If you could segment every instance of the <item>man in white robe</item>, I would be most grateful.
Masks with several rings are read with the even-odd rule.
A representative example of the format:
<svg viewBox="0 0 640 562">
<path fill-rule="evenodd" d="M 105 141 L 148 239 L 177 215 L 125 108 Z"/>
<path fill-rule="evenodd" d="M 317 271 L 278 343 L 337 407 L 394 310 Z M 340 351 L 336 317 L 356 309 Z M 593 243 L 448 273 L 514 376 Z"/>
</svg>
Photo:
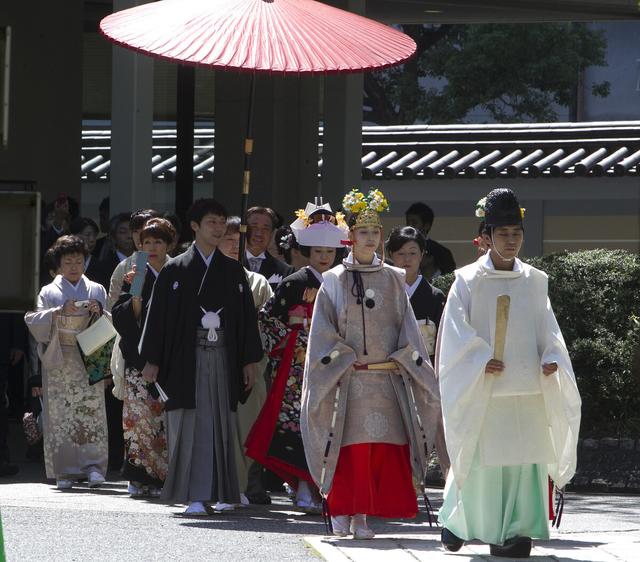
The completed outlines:
<svg viewBox="0 0 640 562">
<path fill-rule="evenodd" d="M 522 210 L 513 192 L 507 189 L 496 189 L 487 196 L 484 210 L 486 226 L 483 236 L 491 251 L 471 264 L 456 271 L 456 278 L 450 291 L 441 323 L 436 360 L 440 385 L 446 442 L 451 462 L 440 519 L 443 545 L 447 550 L 458 551 L 466 540 L 478 539 L 491 545 L 491 553 L 496 556 L 529 557 L 533 538 L 549 538 L 549 502 L 548 477 L 561 489 L 575 473 L 581 402 L 567 349 L 548 298 L 546 274 L 516 259 L 523 241 Z M 500 294 L 511 297 L 503 362 L 494 359 L 497 298 Z"/>
</svg>

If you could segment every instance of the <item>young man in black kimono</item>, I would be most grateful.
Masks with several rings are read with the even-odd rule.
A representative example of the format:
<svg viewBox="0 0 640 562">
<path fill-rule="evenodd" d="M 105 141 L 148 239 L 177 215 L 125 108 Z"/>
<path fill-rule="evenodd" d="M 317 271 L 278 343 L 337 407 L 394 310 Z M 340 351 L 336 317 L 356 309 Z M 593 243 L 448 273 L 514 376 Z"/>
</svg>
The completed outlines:
<svg viewBox="0 0 640 562">
<path fill-rule="evenodd" d="M 195 242 L 186 252 L 171 260 L 161 271 L 156 281 L 139 350 L 146 363 L 142 374 L 149 381 L 157 381 L 169 398 L 166 404 L 169 468 L 161 498 L 174 503 L 189 503 L 185 515 L 204 515 L 212 509 L 219 511 L 231 509 L 240 501 L 233 446 L 235 423 L 234 417 L 238 402 L 244 402 L 255 380 L 256 366 L 263 354 L 252 296 L 243 268 L 238 262 L 225 256 L 216 248 L 226 232 L 226 210 L 214 199 L 202 199 L 195 202 L 188 212 L 188 219 L 195 234 Z"/>
</svg>

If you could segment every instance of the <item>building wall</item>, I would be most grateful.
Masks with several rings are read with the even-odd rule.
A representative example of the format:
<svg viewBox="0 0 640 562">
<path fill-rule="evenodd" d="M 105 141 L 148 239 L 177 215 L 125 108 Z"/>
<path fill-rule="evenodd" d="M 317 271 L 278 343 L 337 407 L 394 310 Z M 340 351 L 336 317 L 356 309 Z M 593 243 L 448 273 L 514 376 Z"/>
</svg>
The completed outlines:
<svg viewBox="0 0 640 562">
<path fill-rule="evenodd" d="M 85 119 L 109 120 L 111 116 L 112 72 L 112 55 L 113 45 L 96 31 L 84 31 L 83 36 L 83 112 Z M 177 89 L 176 85 L 177 75 L 177 64 L 162 60 L 154 59 L 154 86 L 153 113 L 154 119 L 160 121 L 164 120 L 175 121 L 176 117 Z M 215 89 L 215 71 L 204 68 L 196 68 L 195 101 L 195 113 L 200 119 L 213 117 Z"/>
<path fill-rule="evenodd" d="M 66 0 L 62 2 L 41 2 L 37 4 L 16 1 L 0 3 L 0 25 L 12 25 L 12 45 L 9 124 L 9 141 L 6 149 L 0 148 L 0 180 L 33 180 L 45 201 L 53 201 L 61 191 L 78 198 L 80 194 L 79 164 L 81 149 L 82 89 L 82 52 L 83 6 L 81 0 Z"/>
<path fill-rule="evenodd" d="M 81 215 L 90 217 L 97 221 L 98 217 L 98 207 L 103 198 L 109 196 L 111 191 L 111 184 L 108 182 L 83 182 L 81 193 Z M 163 182 L 160 181 L 152 183 L 151 192 L 151 200 L 148 206 L 159 211 L 173 211 L 175 206 L 175 181 L 169 182 Z M 212 182 L 194 182 L 194 200 L 200 198 L 211 197 L 214 195 Z M 238 202 L 241 200 L 238 194 Z"/>
<path fill-rule="evenodd" d="M 457 264 L 461 266 L 476 259 L 476 248 L 471 244 L 477 233 L 480 220 L 474 216 L 476 202 L 495 187 L 510 187 L 515 191 L 526 210 L 523 255 L 538 255 L 561 251 L 600 248 L 624 249 L 635 252 L 640 252 L 640 178 L 636 176 L 618 178 L 528 179 L 521 178 L 495 181 L 479 180 L 440 180 L 363 182 L 361 189 L 366 190 L 377 186 L 388 196 L 391 211 L 382 217 L 386 230 L 404 222 L 404 213 L 412 202 L 421 201 L 431 206 L 436 216 L 430 236 L 451 249 Z"/>
<path fill-rule="evenodd" d="M 421 201 L 431 206 L 436 216 L 431 236 L 451 249 L 457 264 L 463 265 L 476 259 L 476 248 L 471 244 L 477 233 L 480 220 L 474 216 L 476 202 L 495 187 L 510 187 L 515 191 L 526 210 L 524 255 L 534 256 L 567 250 L 571 251 L 598 248 L 622 249 L 640 253 L 640 178 L 632 176 L 619 178 L 542 179 L 534 180 L 520 179 L 494 182 L 485 180 L 434 180 L 362 182 L 361 190 L 379 187 L 389 199 L 391 211 L 382 215 L 386 234 L 395 226 L 404 224 L 404 213 L 412 202 Z M 85 182 L 82 186 L 82 214 L 97 219 L 99 202 L 109 193 L 110 184 Z M 173 210 L 175 184 L 171 182 L 155 182 L 152 187 L 152 207 L 162 211 Z M 196 182 L 194 186 L 194 198 L 215 196 L 212 183 Z M 329 201 L 333 207 L 339 207 L 340 201 Z M 306 201 L 297 201 L 292 204 L 302 207 Z"/>
</svg>

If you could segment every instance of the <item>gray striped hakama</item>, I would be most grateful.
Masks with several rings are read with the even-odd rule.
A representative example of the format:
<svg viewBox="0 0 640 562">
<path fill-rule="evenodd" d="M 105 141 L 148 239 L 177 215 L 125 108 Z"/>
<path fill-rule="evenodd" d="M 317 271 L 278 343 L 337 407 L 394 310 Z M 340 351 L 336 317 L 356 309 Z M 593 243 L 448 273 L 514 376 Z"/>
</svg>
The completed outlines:
<svg viewBox="0 0 640 562">
<path fill-rule="evenodd" d="M 239 489 L 234 448 L 236 426 L 234 413 L 230 411 L 227 357 L 222 329 L 217 331 L 218 339 L 214 343 L 207 340 L 207 330 L 198 329 L 196 348 L 196 408 L 167 411 L 167 436 L 169 456 L 169 467 L 161 498 L 171 503 L 188 503 L 193 501 L 235 503 L 240 503 Z"/>
</svg>

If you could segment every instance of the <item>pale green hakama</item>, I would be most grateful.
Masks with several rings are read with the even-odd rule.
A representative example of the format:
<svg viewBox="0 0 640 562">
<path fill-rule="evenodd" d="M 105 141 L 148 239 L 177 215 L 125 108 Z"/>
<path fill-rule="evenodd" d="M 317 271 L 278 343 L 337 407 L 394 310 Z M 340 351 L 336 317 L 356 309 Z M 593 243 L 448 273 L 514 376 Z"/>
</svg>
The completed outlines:
<svg viewBox="0 0 640 562">
<path fill-rule="evenodd" d="M 446 443 L 451 461 L 439 523 L 463 540 L 478 539 L 488 544 L 503 545 L 506 540 L 520 536 L 543 539 L 549 538 L 549 501 L 548 482 L 549 476 L 558 488 L 563 488 L 575 473 L 581 402 L 567 349 L 548 298 L 548 280 L 546 274 L 516 259 L 512 271 L 496 270 L 489 256 L 483 256 L 473 263 L 458 270 L 446 303 L 437 344 L 437 359 Z M 497 297 L 508 294 L 511 301 L 504 353 L 504 370 L 498 375 L 485 373 L 487 362 L 494 356 Z M 549 376 L 543 375 L 542 364 L 557 363 L 557 371 Z"/>
<path fill-rule="evenodd" d="M 547 466 L 538 464 L 507 466 L 480 466 L 477 453 L 468 475 L 461 489 L 457 487 L 452 472 L 449 473 L 444 492 L 444 502 L 439 513 L 439 524 L 466 541 L 477 539 L 485 543 L 502 545 L 506 540 L 518 536 L 542 539 L 549 539 L 548 513 L 549 515 Z"/>
</svg>

